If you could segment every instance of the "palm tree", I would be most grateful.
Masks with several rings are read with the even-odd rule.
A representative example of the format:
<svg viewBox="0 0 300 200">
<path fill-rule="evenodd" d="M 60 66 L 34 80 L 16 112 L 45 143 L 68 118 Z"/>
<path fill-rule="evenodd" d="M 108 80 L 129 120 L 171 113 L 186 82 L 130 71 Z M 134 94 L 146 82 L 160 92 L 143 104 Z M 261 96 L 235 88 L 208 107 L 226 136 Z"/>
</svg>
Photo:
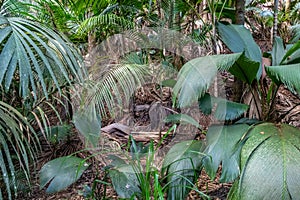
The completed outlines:
<svg viewBox="0 0 300 200">
<path fill-rule="evenodd" d="M 1 116 L 0 125 L 0 167 L 1 171 L 0 184 L 1 185 L 0 196 L 1 200 L 6 193 L 9 200 L 17 195 L 17 189 L 16 171 L 20 170 L 26 175 L 26 179 L 30 184 L 30 167 L 36 156 L 39 149 L 39 137 L 36 131 L 31 124 L 34 123 L 40 124 L 38 116 L 35 109 L 37 108 L 41 111 L 40 103 L 44 101 L 50 99 L 54 93 L 63 94 L 63 88 L 68 87 L 72 87 L 74 83 L 79 83 L 83 81 L 85 76 L 85 70 L 82 64 L 82 58 L 78 52 L 66 37 L 47 27 L 28 18 L 33 17 L 28 14 L 30 9 L 17 1 L 9 0 L 3 0 L 0 5 L 0 63 L 1 67 L 0 76 L 1 91 L 0 102 L 0 112 Z"/>
</svg>

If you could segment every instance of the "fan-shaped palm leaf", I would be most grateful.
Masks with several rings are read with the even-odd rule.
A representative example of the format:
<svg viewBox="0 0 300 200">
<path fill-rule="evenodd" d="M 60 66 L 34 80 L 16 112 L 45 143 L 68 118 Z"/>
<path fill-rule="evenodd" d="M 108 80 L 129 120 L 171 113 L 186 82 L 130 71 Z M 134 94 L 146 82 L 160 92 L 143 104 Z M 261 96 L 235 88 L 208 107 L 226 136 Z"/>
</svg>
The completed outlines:
<svg viewBox="0 0 300 200">
<path fill-rule="evenodd" d="M 69 83 L 75 79 L 81 81 L 84 75 L 82 66 L 80 66 L 80 56 L 70 45 L 67 39 L 40 24 L 22 18 L 10 17 L 6 17 L 2 15 L 0 18 L 0 44 L 4 47 L 0 49 L 0 64 L 2 67 L 0 73 L 0 83 L 3 84 L 5 89 L 9 89 L 13 79 L 18 76 L 19 80 L 19 88 L 22 97 L 26 98 L 32 90 L 32 94 L 35 98 L 38 91 L 37 87 L 40 85 L 45 96 L 48 96 L 46 81 L 45 78 L 50 78 L 54 83 L 58 90 L 60 91 L 60 85 L 66 82 Z"/>
<path fill-rule="evenodd" d="M 12 199 L 11 182 L 12 184 L 14 193 L 17 194 L 17 186 L 15 174 L 16 174 L 16 162 L 24 173 L 29 184 L 30 175 L 29 166 L 31 160 L 35 159 L 35 153 L 39 148 L 39 144 L 37 136 L 33 129 L 27 121 L 19 112 L 9 105 L 1 101 L 0 102 L 0 117 L 1 115 L 0 124 L 0 166 L 2 177 L 0 180 L 0 184 L 6 185 L 0 188 L 0 199 L 4 198 L 1 195 L 3 190 L 7 190 L 6 191 L 8 195 L 7 199 Z M 27 135 L 24 133 L 28 133 Z"/>
<path fill-rule="evenodd" d="M 298 92 L 296 93 L 300 94 L 300 81 L 299 77 L 300 69 L 300 64 L 294 64 L 290 65 L 272 66 L 266 67 L 266 72 L 270 77 L 276 84 L 280 84 L 282 83 L 288 87 L 288 89 L 292 91 L 293 92 Z"/>
<path fill-rule="evenodd" d="M 248 134 L 248 138 L 242 149 L 241 158 L 241 165 L 242 171 L 240 179 L 234 186 L 231 192 L 231 199 L 297 199 L 300 194 L 299 186 L 300 176 L 299 164 L 300 160 L 299 146 L 300 142 L 300 133 L 298 129 L 289 125 L 281 124 L 264 123 L 255 126 Z M 267 183 L 265 184 L 257 184 L 259 183 Z"/>
</svg>

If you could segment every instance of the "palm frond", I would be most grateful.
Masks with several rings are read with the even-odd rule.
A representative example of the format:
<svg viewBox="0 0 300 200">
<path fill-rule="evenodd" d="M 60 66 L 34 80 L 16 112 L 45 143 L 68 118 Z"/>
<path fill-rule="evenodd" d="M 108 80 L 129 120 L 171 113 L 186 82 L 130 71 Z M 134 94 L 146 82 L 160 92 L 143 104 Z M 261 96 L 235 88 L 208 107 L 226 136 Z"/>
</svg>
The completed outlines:
<svg viewBox="0 0 300 200">
<path fill-rule="evenodd" d="M 7 17 L 0 16 L 1 25 L 0 32 L 1 32 L 0 43 L 3 47 L 0 54 L 0 63 L 3 68 L 0 73 L 0 83 L 5 85 L 6 92 L 9 88 L 12 81 L 16 75 L 19 76 L 19 81 L 20 93 L 24 99 L 27 97 L 31 91 L 36 100 L 37 88 L 37 82 L 41 85 L 44 94 L 47 98 L 48 94 L 45 79 L 51 78 L 59 91 L 60 91 L 60 85 L 65 82 L 70 84 L 73 80 L 82 81 L 85 74 L 84 68 L 80 65 L 81 61 L 81 58 L 78 52 L 71 46 L 66 38 L 45 27 L 40 24 L 22 18 L 12 17 Z M 59 80 L 58 76 L 64 78 Z"/>
<path fill-rule="evenodd" d="M 109 71 L 104 72 L 103 76 L 102 76 L 94 82 L 90 82 L 87 86 L 89 91 L 87 97 L 87 102 L 91 102 L 95 103 L 102 116 L 106 116 L 107 111 L 111 114 L 113 114 L 115 110 L 117 105 L 122 107 L 123 104 L 130 101 L 129 100 L 136 88 L 140 86 L 144 83 L 144 78 L 147 73 L 146 67 L 145 65 L 129 64 L 125 64 L 121 65 L 115 65 L 110 67 Z"/>
<path fill-rule="evenodd" d="M 296 91 L 299 95 L 300 93 L 300 81 L 299 77 L 300 69 L 300 64 L 292 64 L 290 65 L 272 66 L 266 67 L 266 72 L 275 83 L 279 85 L 279 84 L 283 83 L 284 85 L 288 87 L 289 90 L 295 93 Z"/>
<path fill-rule="evenodd" d="M 129 29 L 134 27 L 134 26 L 133 22 L 128 20 L 123 17 L 118 16 L 110 13 L 111 14 L 98 15 L 91 17 L 87 19 L 82 22 L 78 29 L 78 34 L 81 35 L 87 34 L 88 32 L 92 31 L 96 28 L 100 26 L 113 26 L 126 27 L 126 29 Z"/>
<path fill-rule="evenodd" d="M 39 145 L 39 141 L 36 134 L 33 129 L 28 122 L 19 112 L 9 105 L 1 101 L 0 102 L 0 113 L 1 117 L 0 122 L 0 167 L 2 175 L 2 181 L 0 178 L 0 184 L 4 183 L 5 189 L 2 187 L 8 195 L 7 199 L 12 199 L 13 192 L 15 196 L 17 195 L 16 170 L 18 168 L 24 172 L 27 181 L 30 186 L 30 162 L 35 159 L 36 152 L 40 149 Z M 13 191 L 11 189 L 11 182 L 13 187 Z M 0 200 L 4 197 L 0 196 Z M 3 193 L 3 189 L 0 193 L 4 194 Z"/>
</svg>

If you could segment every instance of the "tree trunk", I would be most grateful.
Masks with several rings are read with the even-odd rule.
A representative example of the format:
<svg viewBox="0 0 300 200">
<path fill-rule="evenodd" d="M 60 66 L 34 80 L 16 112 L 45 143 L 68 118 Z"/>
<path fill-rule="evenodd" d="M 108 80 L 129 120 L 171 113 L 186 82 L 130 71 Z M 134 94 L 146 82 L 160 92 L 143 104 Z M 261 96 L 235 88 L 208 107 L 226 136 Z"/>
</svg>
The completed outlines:
<svg viewBox="0 0 300 200">
<path fill-rule="evenodd" d="M 240 25 L 244 25 L 245 19 L 245 0 L 236 0 L 236 8 L 235 19 L 235 23 Z M 235 77 L 234 76 L 233 93 L 233 101 L 238 102 L 240 102 L 243 94 L 243 91 L 244 87 L 243 82 Z"/>
<path fill-rule="evenodd" d="M 236 0 L 236 6 L 235 21 L 236 19 L 235 24 L 244 25 L 245 21 L 245 0 Z"/>
<path fill-rule="evenodd" d="M 274 41 L 277 35 L 278 21 L 278 12 L 279 0 L 274 0 L 274 21 L 273 30 L 272 39 L 271 41 L 274 45 Z"/>
</svg>

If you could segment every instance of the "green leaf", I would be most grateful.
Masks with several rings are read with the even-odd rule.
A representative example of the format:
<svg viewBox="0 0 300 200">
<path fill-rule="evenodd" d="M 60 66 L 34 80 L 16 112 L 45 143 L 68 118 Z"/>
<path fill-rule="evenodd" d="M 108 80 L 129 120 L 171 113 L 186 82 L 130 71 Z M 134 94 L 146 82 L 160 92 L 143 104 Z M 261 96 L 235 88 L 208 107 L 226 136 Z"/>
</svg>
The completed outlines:
<svg viewBox="0 0 300 200">
<path fill-rule="evenodd" d="M 37 151 L 40 150 L 39 141 L 38 137 L 36 133 L 25 117 L 22 116 L 16 109 L 9 105 L 1 101 L 0 102 L 0 159 L 0 175 L 2 183 L 1 189 L 5 195 L 0 194 L 0 199 L 4 198 L 7 199 L 12 199 L 17 196 L 18 189 L 18 184 L 16 176 L 17 172 L 24 174 L 26 184 L 30 186 L 30 168 L 31 161 L 34 161 L 37 156 Z M 14 193 L 14 196 L 11 194 Z"/>
<path fill-rule="evenodd" d="M 44 188 L 48 184 L 46 192 L 48 193 L 52 193 L 60 191 L 64 189 L 79 179 L 83 172 L 87 169 L 89 165 L 82 159 L 77 157 L 71 156 L 67 156 L 63 157 L 57 158 L 46 163 L 42 168 L 40 172 L 40 189 Z"/>
<path fill-rule="evenodd" d="M 173 88 L 175 86 L 177 81 L 173 79 L 168 79 L 161 82 L 161 84 L 162 86 L 169 87 Z"/>
<path fill-rule="evenodd" d="M 203 157 L 201 153 L 203 150 L 202 141 L 184 141 L 173 146 L 169 151 L 165 157 L 163 162 L 162 171 L 163 176 L 166 172 L 168 184 L 168 199 L 184 199 L 190 190 L 190 187 L 193 187 L 194 182 L 196 181 L 201 170 L 201 161 Z"/>
<path fill-rule="evenodd" d="M 214 117 L 219 120 L 233 120 L 239 117 L 245 112 L 248 110 L 249 106 L 245 104 L 233 102 L 222 98 L 218 98 L 210 95 L 206 93 L 199 101 L 199 106 L 202 112 L 207 115 L 212 113 L 213 106 L 216 104 L 217 105 L 216 109 L 214 113 Z"/>
<path fill-rule="evenodd" d="M 256 79 L 259 79 L 262 73 L 262 65 L 261 67 L 262 59 L 262 55 L 261 51 L 259 47 L 255 42 L 252 36 L 251 32 L 242 25 L 232 25 L 234 24 L 225 25 L 221 23 L 217 23 L 217 27 L 222 40 L 231 51 L 235 53 L 241 52 L 245 52 L 245 56 L 249 58 L 249 59 L 259 63 L 259 69 L 256 76 Z"/>
<path fill-rule="evenodd" d="M 114 188 L 120 198 L 130 198 L 135 195 L 139 195 L 141 192 L 139 185 L 138 175 L 135 172 L 132 166 L 128 164 L 123 164 L 125 165 L 118 165 L 110 169 L 109 170 L 109 175 L 112 182 Z"/>
<path fill-rule="evenodd" d="M 215 178 L 219 165 L 222 164 L 222 173 L 220 178 L 220 182 L 228 182 L 232 181 L 237 178 L 240 172 L 239 161 L 240 157 L 239 157 L 241 149 L 239 143 L 244 134 L 248 131 L 249 126 L 245 124 L 237 124 L 239 125 L 221 126 L 210 126 L 207 133 L 206 137 L 207 143 L 207 147 L 205 151 L 204 151 L 207 157 L 203 159 L 204 166 L 206 171 L 211 178 L 211 180 Z"/>
<path fill-rule="evenodd" d="M 196 58 L 188 62 L 183 66 L 178 75 L 178 79 L 173 91 L 174 93 L 174 99 L 178 96 L 178 106 L 183 107 L 187 106 L 197 101 L 199 97 L 203 96 L 216 76 L 218 70 L 227 70 L 239 59 L 242 54 L 238 53 L 239 54 L 219 55 L 209 56 Z"/>
<path fill-rule="evenodd" d="M 71 131 L 71 126 L 69 125 L 57 125 L 59 126 L 55 126 L 47 127 L 47 128 L 50 134 L 49 134 L 47 139 L 51 142 L 54 143 L 60 142 L 64 140 L 69 136 L 70 136 L 72 132 Z"/>
<path fill-rule="evenodd" d="M 101 121 L 100 116 L 96 112 L 95 106 L 92 104 L 87 107 L 88 108 L 82 109 L 80 110 L 75 113 L 73 117 L 73 122 L 77 130 L 84 136 L 88 143 L 90 143 L 95 147 L 97 146 L 99 137 L 101 132 Z"/>
<path fill-rule="evenodd" d="M 290 49 L 289 47 L 289 49 L 284 56 L 282 60 L 282 62 L 286 61 L 286 59 L 288 59 L 287 62 L 288 61 L 292 58 L 290 58 L 293 54 L 298 53 L 299 53 L 300 45 L 300 40 L 294 44 L 293 45 Z"/>
<path fill-rule="evenodd" d="M 241 80 L 245 82 L 250 85 L 251 85 L 253 81 L 256 77 L 259 70 L 260 64 L 259 62 L 254 62 L 256 61 L 251 60 L 243 55 L 237 60 L 237 61 L 229 70 L 229 72 Z"/>
<path fill-rule="evenodd" d="M 46 85 L 46 81 L 52 81 L 60 93 L 61 84 L 70 83 L 75 80 L 79 82 L 83 80 L 85 70 L 81 65 L 82 58 L 75 48 L 72 47 L 67 39 L 48 28 L 37 23 L 20 17 L 12 17 L 8 15 L 0 18 L 5 20 L 7 24 L 6 26 L 0 26 L 0 46 L 2 47 L 0 50 L 0 64 L 1 68 L 0 77 L 0 84 L 5 85 L 5 91 L 8 91 L 15 78 L 19 76 L 19 93 L 25 98 L 32 94 L 36 101 L 38 95 L 42 90 L 47 99 L 48 96 L 48 89 Z"/>
<path fill-rule="evenodd" d="M 198 104 L 199 102 L 199 107 L 204 114 L 207 115 L 211 114 L 212 112 L 213 107 L 215 102 L 213 96 L 209 95 L 211 94 L 206 93 L 205 95 L 200 98 Z"/>
<path fill-rule="evenodd" d="M 272 66 L 279 65 L 280 65 L 283 60 L 283 59 L 285 52 L 285 51 L 282 39 L 281 38 L 276 36 L 274 42 L 271 54 L 272 54 Z"/>
<path fill-rule="evenodd" d="M 248 110 L 249 106 L 245 104 L 239 103 L 234 102 L 223 99 L 218 98 L 218 101 L 215 113 L 214 114 L 215 118 L 219 120 L 232 120 L 236 119 L 246 112 Z"/>
<path fill-rule="evenodd" d="M 298 92 L 296 93 L 300 94 L 300 81 L 299 77 L 300 69 L 300 64 L 290 64 L 292 65 L 288 65 L 272 66 L 266 67 L 266 72 L 271 79 L 278 85 L 282 83 L 286 86 L 287 86 L 289 90 L 293 92 Z"/>
<path fill-rule="evenodd" d="M 233 188 L 233 192 L 237 194 L 238 198 L 236 199 L 272 199 L 276 200 L 283 199 L 297 199 L 300 195 L 299 185 L 300 179 L 300 150 L 300 130 L 287 124 L 280 124 L 264 123 L 255 126 L 249 133 L 245 144 L 243 147 L 241 154 L 241 165 L 242 171 L 238 186 Z M 260 183 L 268 183 L 266 184 L 258 184 Z"/>
<path fill-rule="evenodd" d="M 195 119 L 188 115 L 184 114 L 173 114 L 169 115 L 163 120 L 167 123 L 171 122 L 174 123 L 185 123 L 193 125 L 200 129 L 201 129 L 201 126 Z"/>
</svg>

